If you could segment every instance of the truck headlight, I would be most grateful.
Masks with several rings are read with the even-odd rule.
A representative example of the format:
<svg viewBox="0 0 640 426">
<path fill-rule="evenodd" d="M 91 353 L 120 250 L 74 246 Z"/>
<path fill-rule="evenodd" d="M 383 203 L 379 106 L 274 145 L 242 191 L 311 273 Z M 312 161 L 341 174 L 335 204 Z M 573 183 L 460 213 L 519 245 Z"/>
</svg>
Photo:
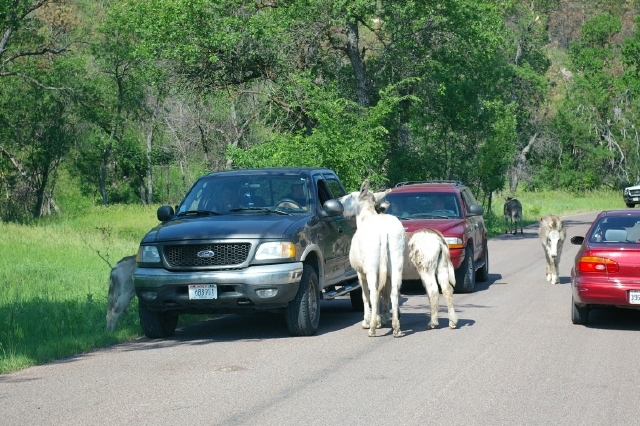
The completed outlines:
<svg viewBox="0 0 640 426">
<path fill-rule="evenodd" d="M 256 251 L 255 258 L 257 260 L 267 260 L 290 259 L 295 258 L 295 248 L 294 244 L 287 242 L 268 242 L 260 245 Z"/>
<path fill-rule="evenodd" d="M 449 247 L 449 249 L 459 249 L 464 248 L 463 242 L 460 238 L 456 237 L 445 237 L 445 241 L 446 241 Z"/>
<path fill-rule="evenodd" d="M 143 263 L 160 263 L 160 256 L 158 250 L 156 246 L 148 246 L 140 246 L 138 252 L 137 261 Z"/>
</svg>

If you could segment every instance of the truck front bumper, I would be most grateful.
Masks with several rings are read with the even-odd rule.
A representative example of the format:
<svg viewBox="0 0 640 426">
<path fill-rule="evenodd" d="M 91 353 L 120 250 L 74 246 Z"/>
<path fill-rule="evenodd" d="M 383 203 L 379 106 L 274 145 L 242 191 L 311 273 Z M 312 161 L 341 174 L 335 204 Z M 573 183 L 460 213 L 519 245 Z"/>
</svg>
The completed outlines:
<svg viewBox="0 0 640 426">
<path fill-rule="evenodd" d="M 276 309 L 287 306 L 297 293 L 303 270 L 303 263 L 298 262 L 285 264 L 253 266 L 240 270 L 174 272 L 159 268 L 137 268 L 133 275 L 133 281 L 138 298 L 148 309 L 161 311 L 172 310 L 199 313 L 219 313 L 243 311 Z M 189 296 L 189 284 L 216 284 L 218 296 L 214 299 L 201 299 L 191 300 Z"/>
</svg>

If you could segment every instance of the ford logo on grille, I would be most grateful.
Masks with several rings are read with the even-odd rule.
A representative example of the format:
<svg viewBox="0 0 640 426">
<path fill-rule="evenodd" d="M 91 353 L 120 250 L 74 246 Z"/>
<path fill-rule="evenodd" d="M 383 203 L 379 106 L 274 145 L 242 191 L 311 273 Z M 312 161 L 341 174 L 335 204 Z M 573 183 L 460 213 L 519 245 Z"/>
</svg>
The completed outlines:
<svg viewBox="0 0 640 426">
<path fill-rule="evenodd" d="M 197 257 L 202 258 L 210 258 L 214 257 L 214 252 L 211 250 L 202 250 L 197 253 Z"/>
</svg>

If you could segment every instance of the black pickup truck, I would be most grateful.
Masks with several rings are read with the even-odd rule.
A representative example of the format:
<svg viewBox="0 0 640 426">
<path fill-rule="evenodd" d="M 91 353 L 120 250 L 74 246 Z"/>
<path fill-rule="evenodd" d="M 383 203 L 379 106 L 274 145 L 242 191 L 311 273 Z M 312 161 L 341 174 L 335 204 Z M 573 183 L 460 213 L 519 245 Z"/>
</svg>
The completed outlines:
<svg viewBox="0 0 640 426">
<path fill-rule="evenodd" d="M 173 336 L 180 314 L 249 313 L 259 311 L 283 312 L 289 331 L 295 336 L 312 335 L 317 331 L 320 315 L 320 300 L 350 294 L 352 307 L 362 311 L 363 304 L 356 272 L 351 268 L 348 256 L 355 225 L 343 217 L 343 206 L 337 199 L 347 193 L 333 170 L 318 168 L 274 168 L 267 169 L 233 170 L 207 174 L 198 179 L 178 206 L 161 206 L 156 213 L 160 224 L 147 233 L 140 243 L 133 280 L 138 298 L 140 322 L 145 335 L 151 339 Z"/>
</svg>

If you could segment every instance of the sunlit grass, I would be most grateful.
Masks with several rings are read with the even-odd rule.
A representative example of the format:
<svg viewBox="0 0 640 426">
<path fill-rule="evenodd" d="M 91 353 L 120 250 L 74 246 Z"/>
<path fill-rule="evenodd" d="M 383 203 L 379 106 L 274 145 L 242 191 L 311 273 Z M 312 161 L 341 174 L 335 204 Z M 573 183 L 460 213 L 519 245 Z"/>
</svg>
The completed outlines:
<svg viewBox="0 0 640 426">
<path fill-rule="evenodd" d="M 63 215 L 55 219 L 42 220 L 39 224 L 26 226 L 0 222 L 0 234 L 4 236 L 0 241 L 0 280 L 2 287 L 0 294 L 0 373 L 14 370 L 139 337 L 141 333 L 136 304 L 132 303 L 129 311 L 120 319 L 117 333 L 107 333 L 105 320 L 110 266 L 124 256 L 135 254 L 140 240 L 146 232 L 158 223 L 155 217 L 155 207 L 92 207 L 87 214 L 76 218 Z"/>
<path fill-rule="evenodd" d="M 576 194 L 568 192 L 556 191 L 519 192 L 514 196 L 523 204 L 523 226 L 537 224 L 542 216 L 549 214 L 554 214 L 561 216 L 586 212 L 627 208 L 623 201 L 621 191 L 607 191 L 601 190 Z M 504 199 L 494 199 L 492 205 L 491 212 L 485 212 L 485 222 L 490 236 L 503 234 L 505 230 L 505 221 L 503 213 Z"/>
</svg>

